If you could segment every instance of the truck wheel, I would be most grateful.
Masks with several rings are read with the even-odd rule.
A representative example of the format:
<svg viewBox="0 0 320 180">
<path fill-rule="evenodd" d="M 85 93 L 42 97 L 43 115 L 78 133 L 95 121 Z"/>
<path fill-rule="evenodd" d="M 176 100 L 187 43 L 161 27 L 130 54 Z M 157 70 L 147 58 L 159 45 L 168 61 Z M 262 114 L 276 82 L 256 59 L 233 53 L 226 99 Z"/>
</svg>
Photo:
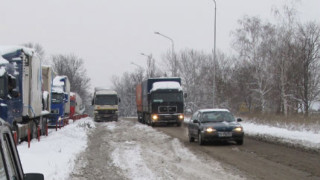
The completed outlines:
<svg viewBox="0 0 320 180">
<path fill-rule="evenodd" d="M 41 135 L 45 135 L 46 133 L 47 122 L 47 118 L 43 118 L 42 120 L 41 131 Z"/>
<path fill-rule="evenodd" d="M 177 125 L 177 127 L 181 127 L 181 122 L 178 122 Z"/>
<path fill-rule="evenodd" d="M 20 132 L 17 124 L 15 122 L 13 125 L 13 131 L 17 132 L 16 133 L 17 139 L 17 144 L 19 144 L 20 140 Z"/>
<path fill-rule="evenodd" d="M 37 138 L 38 134 L 37 130 L 37 126 L 35 122 L 32 122 L 31 125 L 31 129 L 30 127 L 31 133 L 31 139 L 36 138 Z"/>
</svg>

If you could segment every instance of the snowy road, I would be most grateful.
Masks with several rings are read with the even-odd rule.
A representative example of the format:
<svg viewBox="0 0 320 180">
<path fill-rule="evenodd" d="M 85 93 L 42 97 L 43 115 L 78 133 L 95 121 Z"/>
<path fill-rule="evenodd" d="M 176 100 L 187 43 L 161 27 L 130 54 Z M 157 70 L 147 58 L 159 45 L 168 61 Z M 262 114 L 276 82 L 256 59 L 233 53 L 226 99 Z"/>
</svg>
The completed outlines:
<svg viewBox="0 0 320 180">
<path fill-rule="evenodd" d="M 320 179 L 320 158 L 319 151 L 307 151 L 296 148 L 278 143 L 270 143 L 246 136 L 244 145 L 240 146 L 230 143 L 222 143 L 200 146 L 196 143 L 189 143 L 187 139 L 187 131 L 185 126 L 179 127 L 152 127 L 140 124 L 134 119 L 121 119 L 117 122 L 95 123 L 89 117 L 74 122 L 58 131 L 51 129 L 48 137 L 42 137 L 40 142 L 34 139 L 29 149 L 25 141 L 17 146 L 25 172 L 39 172 L 44 174 L 47 180 L 78 180 L 127 179 L 179 179 L 183 180 L 194 179 L 298 179 Z M 273 137 L 271 136 L 265 133 L 264 137 Z M 260 128 L 255 125 L 254 129 Z"/>
<path fill-rule="evenodd" d="M 129 120 L 121 120 L 118 122 L 96 123 L 96 130 L 90 136 L 87 150 L 81 154 L 81 158 L 76 162 L 76 168 L 73 172 L 70 179 L 76 180 L 93 179 L 135 179 L 139 180 L 143 179 L 147 180 L 152 179 L 162 179 L 166 180 L 175 179 L 191 180 L 198 179 L 242 179 L 238 172 L 229 168 L 224 167 L 217 161 L 203 153 L 196 154 L 188 149 L 177 139 L 164 134 L 150 127 Z"/>
</svg>

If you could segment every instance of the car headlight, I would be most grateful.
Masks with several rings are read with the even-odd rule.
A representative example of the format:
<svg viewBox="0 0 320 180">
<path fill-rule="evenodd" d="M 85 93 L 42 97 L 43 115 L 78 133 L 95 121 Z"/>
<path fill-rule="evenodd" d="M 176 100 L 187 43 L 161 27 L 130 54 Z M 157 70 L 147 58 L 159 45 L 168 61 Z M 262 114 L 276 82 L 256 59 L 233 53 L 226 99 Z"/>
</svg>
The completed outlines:
<svg viewBox="0 0 320 180">
<path fill-rule="evenodd" d="M 157 114 L 153 114 L 152 117 L 153 120 L 158 120 L 158 115 Z"/>
<path fill-rule="evenodd" d="M 233 129 L 233 131 L 240 132 L 244 131 L 243 130 L 243 128 L 241 127 L 237 127 Z"/>
<path fill-rule="evenodd" d="M 181 120 L 184 119 L 184 115 L 182 114 L 181 114 L 177 117 Z"/>
<path fill-rule="evenodd" d="M 214 128 L 210 127 L 208 127 L 207 129 L 206 127 L 206 132 L 210 133 L 216 131 Z"/>
</svg>

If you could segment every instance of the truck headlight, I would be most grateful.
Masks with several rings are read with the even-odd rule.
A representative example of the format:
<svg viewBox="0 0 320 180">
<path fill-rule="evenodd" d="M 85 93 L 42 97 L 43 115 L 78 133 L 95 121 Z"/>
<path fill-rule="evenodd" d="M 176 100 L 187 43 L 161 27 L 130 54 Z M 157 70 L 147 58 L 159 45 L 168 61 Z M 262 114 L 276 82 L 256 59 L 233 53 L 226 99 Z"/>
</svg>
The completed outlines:
<svg viewBox="0 0 320 180">
<path fill-rule="evenodd" d="M 211 133 L 217 130 L 213 129 L 215 128 L 209 127 L 207 129 L 206 127 L 206 132 Z"/>
<path fill-rule="evenodd" d="M 157 114 L 153 114 L 152 117 L 153 120 L 158 120 L 158 118 L 159 118 Z"/>
<path fill-rule="evenodd" d="M 243 130 L 243 128 L 241 127 L 237 127 L 233 129 L 233 131 L 238 132 L 242 132 Z"/>
<path fill-rule="evenodd" d="M 184 119 L 184 115 L 182 114 L 181 114 L 177 117 L 181 120 L 183 120 Z"/>
</svg>

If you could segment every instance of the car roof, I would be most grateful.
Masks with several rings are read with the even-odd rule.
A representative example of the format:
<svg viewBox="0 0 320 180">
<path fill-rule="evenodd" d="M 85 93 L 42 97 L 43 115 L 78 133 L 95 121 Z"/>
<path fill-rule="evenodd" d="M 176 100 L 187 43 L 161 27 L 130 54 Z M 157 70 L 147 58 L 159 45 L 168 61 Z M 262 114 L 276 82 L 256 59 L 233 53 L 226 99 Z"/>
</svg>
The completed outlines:
<svg viewBox="0 0 320 180">
<path fill-rule="evenodd" d="M 211 109 L 203 109 L 197 110 L 202 113 L 207 112 L 231 112 L 227 109 L 222 109 L 215 108 Z"/>
</svg>

